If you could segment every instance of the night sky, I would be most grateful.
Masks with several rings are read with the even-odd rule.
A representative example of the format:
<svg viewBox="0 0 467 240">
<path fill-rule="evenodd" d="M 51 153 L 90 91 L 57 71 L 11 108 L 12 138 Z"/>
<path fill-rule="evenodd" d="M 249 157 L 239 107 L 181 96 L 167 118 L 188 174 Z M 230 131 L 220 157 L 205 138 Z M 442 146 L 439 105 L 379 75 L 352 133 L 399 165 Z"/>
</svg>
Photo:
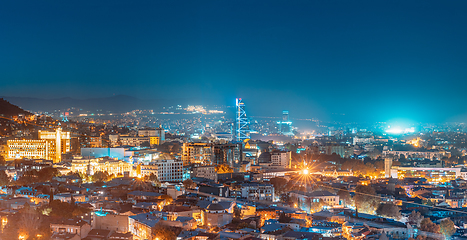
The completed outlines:
<svg viewBox="0 0 467 240">
<path fill-rule="evenodd" d="M 200 98 L 208 102 L 233 105 L 235 96 L 245 100 L 250 115 L 280 115 L 281 110 L 289 110 L 291 117 L 333 119 L 342 118 L 358 121 L 387 121 L 396 117 L 426 122 L 458 120 L 467 115 L 467 13 L 467 1 L 350 1 L 346 0 L 300 1 L 231 1 L 23 1 L 3 1 L 0 10 L 0 96 L 24 96 L 46 98 L 70 97 L 85 98 L 122 94 L 145 99 Z"/>
</svg>

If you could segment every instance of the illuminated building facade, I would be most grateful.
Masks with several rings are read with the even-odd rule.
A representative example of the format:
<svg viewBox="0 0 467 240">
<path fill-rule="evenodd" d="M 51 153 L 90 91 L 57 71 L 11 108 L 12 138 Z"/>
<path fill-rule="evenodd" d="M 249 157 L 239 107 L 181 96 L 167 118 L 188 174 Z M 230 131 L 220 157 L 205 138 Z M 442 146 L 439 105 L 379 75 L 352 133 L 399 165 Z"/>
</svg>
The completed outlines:
<svg viewBox="0 0 467 240">
<path fill-rule="evenodd" d="M 50 160 L 49 153 L 49 143 L 44 140 L 7 140 L 8 152 L 8 159 L 20 159 L 24 158 L 33 159 L 45 159 Z"/>
<path fill-rule="evenodd" d="M 56 131 L 43 131 L 39 130 L 38 134 L 38 138 L 42 140 L 55 141 L 56 148 L 61 150 L 60 151 L 61 153 L 65 153 L 69 152 L 71 147 L 70 142 L 71 138 L 71 134 L 70 132 L 62 131 L 62 129 L 57 127 Z"/>
<path fill-rule="evenodd" d="M 102 147 L 102 138 L 99 136 L 85 136 L 81 139 L 83 139 L 83 147 L 92 148 L 98 148 Z"/>
<path fill-rule="evenodd" d="M 83 174 L 92 175 L 98 171 L 104 172 L 108 172 L 110 175 L 114 174 L 115 176 L 124 175 L 131 175 L 132 171 L 132 164 L 126 162 L 121 160 L 116 160 L 108 158 L 92 158 L 74 157 L 71 162 L 70 170 L 73 172 L 78 172 Z"/>
<path fill-rule="evenodd" d="M 241 98 L 237 98 L 236 101 L 236 140 L 239 141 L 243 141 L 250 138 L 250 134 L 249 125 L 245 110 L 245 105 Z"/>
<path fill-rule="evenodd" d="M 143 145 L 144 142 L 146 142 L 150 143 L 150 137 L 138 137 L 126 136 L 122 136 L 120 137 L 120 141 L 123 147 L 124 146 L 139 146 Z"/>
<path fill-rule="evenodd" d="M 408 159 L 418 158 L 433 159 L 440 159 L 445 156 L 450 157 L 451 156 L 450 152 L 440 151 L 396 151 L 386 150 L 384 151 L 383 152 L 383 156 L 398 156 L 403 155 Z"/>
<path fill-rule="evenodd" d="M 54 164 L 55 163 L 61 162 L 61 154 L 64 154 L 70 151 L 70 145 L 71 136 L 70 132 L 63 132 L 61 128 L 57 128 L 56 131 L 39 131 L 38 134 L 39 140 L 10 140 L 7 142 L 8 148 L 8 159 L 21 159 L 23 158 L 52 160 Z"/>
<path fill-rule="evenodd" d="M 158 174 L 157 174 L 159 181 L 164 182 L 178 182 L 183 181 L 183 161 L 175 160 L 160 160 L 153 163 L 158 166 L 157 167 Z"/>
<path fill-rule="evenodd" d="M 144 213 L 140 213 L 142 214 L 132 215 L 134 216 L 129 216 L 129 228 L 130 232 L 134 235 L 135 239 L 152 239 L 152 230 L 155 225 L 159 222 L 161 218 L 152 214 Z"/>
<path fill-rule="evenodd" d="M 392 167 L 391 171 L 391 175 L 393 178 L 397 178 L 401 179 L 406 178 L 423 178 L 427 179 L 427 181 L 432 183 L 449 182 L 449 181 L 464 177 L 464 176 L 461 172 L 461 168 L 432 168 L 410 167 Z"/>
<path fill-rule="evenodd" d="M 111 147 L 115 147 L 120 145 L 119 142 L 119 135 L 117 134 L 113 134 L 109 135 L 110 148 Z"/>
<path fill-rule="evenodd" d="M 347 170 L 327 170 L 323 171 L 322 170 L 322 175 L 324 176 L 337 178 L 338 177 L 342 177 L 353 176 L 353 174 L 352 170 L 347 171 Z"/>
<path fill-rule="evenodd" d="M 149 141 L 151 146 L 155 145 L 159 145 L 161 141 L 160 139 L 162 138 L 155 136 L 151 137 L 150 136 L 150 141 Z"/>
<path fill-rule="evenodd" d="M 158 166 L 159 165 L 150 163 L 150 164 L 145 165 L 141 165 L 140 167 L 141 171 L 141 177 L 148 176 L 152 174 L 158 176 Z"/>
<path fill-rule="evenodd" d="M 291 166 L 291 152 L 289 151 L 275 151 L 271 152 L 271 159 L 272 165 L 279 166 L 286 168 L 290 168 Z"/>
<path fill-rule="evenodd" d="M 211 163 L 212 151 L 212 145 L 209 143 L 184 143 L 183 146 L 182 159 L 185 165 L 187 165 L 191 163 L 202 164 L 202 165 Z"/>
<path fill-rule="evenodd" d="M 298 201 L 299 200 L 303 203 L 310 203 L 321 202 L 325 204 L 327 206 L 334 206 L 339 205 L 339 196 L 328 191 L 322 191 L 306 192 L 295 190 L 294 190 L 290 192 L 290 197 Z"/>
</svg>

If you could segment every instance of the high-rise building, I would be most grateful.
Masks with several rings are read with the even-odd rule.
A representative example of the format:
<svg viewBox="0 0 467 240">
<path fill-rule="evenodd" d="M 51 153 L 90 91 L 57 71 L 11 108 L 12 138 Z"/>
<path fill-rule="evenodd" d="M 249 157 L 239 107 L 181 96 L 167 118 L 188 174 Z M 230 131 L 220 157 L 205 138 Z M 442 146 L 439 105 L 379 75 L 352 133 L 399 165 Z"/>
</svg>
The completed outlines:
<svg viewBox="0 0 467 240">
<path fill-rule="evenodd" d="M 208 143 L 185 143 L 184 142 L 183 147 L 182 159 L 185 165 L 188 165 L 192 163 L 195 163 L 204 165 L 211 164 L 212 148 L 212 144 Z"/>
<path fill-rule="evenodd" d="M 286 168 L 290 168 L 291 166 L 291 152 L 289 151 L 272 151 L 271 154 L 271 159 L 272 165 L 279 166 Z"/>
<path fill-rule="evenodd" d="M 280 134 L 287 135 L 293 135 L 292 123 L 289 119 L 289 112 L 287 111 L 283 111 L 281 121 L 277 122 L 278 126 L 278 131 Z"/>
<path fill-rule="evenodd" d="M 238 141 L 243 141 L 250 138 L 250 133 L 248 121 L 245 110 L 245 105 L 241 98 L 237 98 L 236 101 L 236 130 L 235 134 L 237 142 Z"/>
<path fill-rule="evenodd" d="M 240 169 L 242 161 L 242 149 L 243 151 L 242 143 L 236 143 L 232 144 L 217 144 L 213 145 L 212 162 L 214 164 L 226 164 L 233 168 L 235 172 L 238 172 Z"/>
<path fill-rule="evenodd" d="M 64 154 L 70 151 L 71 147 L 71 133 L 69 132 L 63 131 L 60 127 L 53 131 L 39 131 L 38 134 L 38 138 L 42 140 L 45 140 L 51 143 L 51 145 L 55 145 L 55 150 L 56 154 L 54 157 L 54 163 L 56 162 L 60 162 L 61 160 L 61 154 Z"/>
<path fill-rule="evenodd" d="M 70 141 L 71 139 L 71 132 L 65 132 L 60 128 L 58 128 L 54 131 L 39 131 L 38 136 L 39 140 L 10 140 L 7 142 L 8 148 L 8 158 L 11 159 L 34 158 L 38 158 L 47 160 L 51 160 L 56 163 L 61 161 L 61 154 L 64 154 L 70 151 L 71 147 Z"/>
<path fill-rule="evenodd" d="M 385 157 L 385 176 L 386 178 L 390 178 L 391 176 L 392 160 L 392 158 L 390 157 Z"/>
<path fill-rule="evenodd" d="M 157 172 L 158 172 L 157 176 L 159 180 L 159 181 L 164 182 L 168 181 L 171 182 L 177 182 L 183 181 L 183 162 L 178 160 L 162 160 L 151 163 L 157 165 Z"/>
<path fill-rule="evenodd" d="M 289 112 L 287 111 L 283 111 L 282 120 L 284 122 L 288 122 L 289 120 Z"/>
</svg>

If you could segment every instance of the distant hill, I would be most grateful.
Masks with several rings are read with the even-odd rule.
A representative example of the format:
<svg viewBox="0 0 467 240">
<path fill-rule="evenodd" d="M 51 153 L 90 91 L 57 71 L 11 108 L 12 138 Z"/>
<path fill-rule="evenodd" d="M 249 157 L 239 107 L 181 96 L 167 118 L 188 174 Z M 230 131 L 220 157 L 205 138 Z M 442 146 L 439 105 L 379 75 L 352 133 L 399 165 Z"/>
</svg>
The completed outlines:
<svg viewBox="0 0 467 240">
<path fill-rule="evenodd" d="M 62 110 L 73 107 L 87 111 L 95 111 L 100 110 L 104 112 L 108 111 L 115 112 L 127 112 L 132 110 L 141 109 L 147 110 L 152 109 L 156 111 L 160 110 L 164 107 L 169 106 L 173 106 L 177 104 L 181 104 L 185 105 L 190 104 L 203 104 L 203 102 L 199 100 L 193 99 L 154 100 L 146 100 L 124 95 L 115 95 L 117 96 L 99 98 L 81 99 L 66 98 L 50 99 L 33 98 L 23 97 L 2 97 L 23 108 L 33 112 L 52 112 L 56 110 Z"/>
<path fill-rule="evenodd" d="M 27 115 L 31 115 L 31 113 L 22 109 L 19 107 L 10 103 L 4 99 L 2 98 L 0 98 L 0 116 L 9 116 L 7 117 L 15 116 L 20 114 Z"/>
</svg>

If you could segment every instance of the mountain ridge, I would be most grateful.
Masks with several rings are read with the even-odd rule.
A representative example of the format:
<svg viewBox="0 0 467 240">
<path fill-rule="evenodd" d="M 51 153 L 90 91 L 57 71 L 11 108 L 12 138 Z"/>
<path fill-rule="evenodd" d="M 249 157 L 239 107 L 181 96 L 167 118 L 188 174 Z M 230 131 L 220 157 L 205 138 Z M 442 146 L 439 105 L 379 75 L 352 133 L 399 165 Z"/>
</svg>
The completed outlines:
<svg viewBox="0 0 467 240">
<path fill-rule="evenodd" d="M 122 112 L 126 112 L 138 109 L 142 109 L 163 110 L 163 107 L 174 106 L 178 104 L 186 106 L 187 104 L 194 105 L 202 104 L 208 100 L 192 99 L 143 99 L 139 99 L 139 98 L 127 95 L 114 95 L 116 96 L 102 97 L 98 97 L 83 99 L 77 99 L 69 97 L 55 98 L 50 99 L 26 97 L 0 96 L 0 98 L 3 98 L 14 104 L 19 106 L 32 112 L 52 112 L 56 110 L 64 110 L 72 107 L 88 111 L 99 111 Z"/>
<path fill-rule="evenodd" d="M 0 97 L 0 115 L 9 117 L 14 116 L 21 114 L 27 115 L 31 115 L 33 114 L 29 112 L 24 110 L 21 108 Z"/>
</svg>

